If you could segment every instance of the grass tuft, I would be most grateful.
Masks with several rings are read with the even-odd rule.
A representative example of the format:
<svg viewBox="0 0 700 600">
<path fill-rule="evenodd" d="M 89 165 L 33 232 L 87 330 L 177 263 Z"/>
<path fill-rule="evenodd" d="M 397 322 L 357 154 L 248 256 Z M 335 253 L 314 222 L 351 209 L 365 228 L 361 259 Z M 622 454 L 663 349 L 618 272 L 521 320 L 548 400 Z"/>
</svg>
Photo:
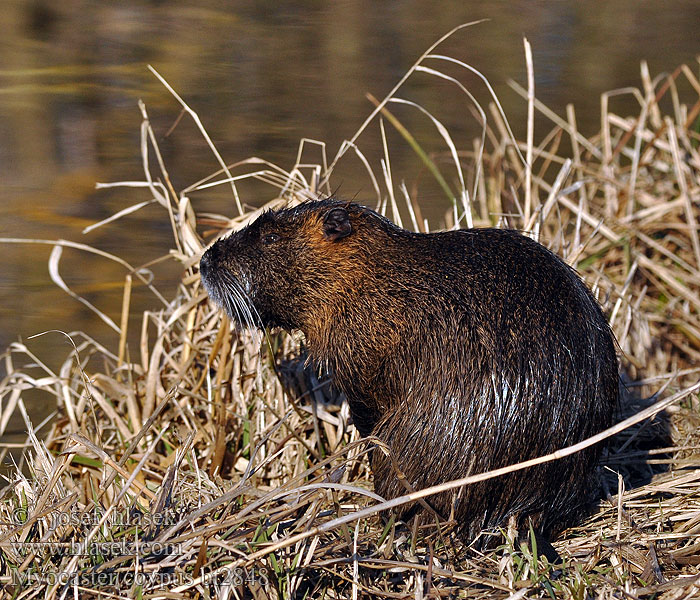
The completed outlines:
<svg viewBox="0 0 700 600">
<path fill-rule="evenodd" d="M 173 227 L 173 255 L 184 267 L 176 297 L 164 299 L 143 268 L 127 265 L 121 319 L 101 314 L 119 334 L 114 348 L 105 348 L 82 332 L 67 333 L 75 347 L 58 371 L 51 370 L 20 341 L 3 353 L 7 375 L 0 383 L 0 434 L 18 410 L 29 431 L 24 451 L 0 493 L 0 580 L 6 597 L 155 598 L 437 598 L 691 598 L 700 593 L 700 402 L 696 385 L 700 377 L 700 153 L 700 82 L 686 65 L 653 80 L 644 64 L 640 89 L 624 90 L 640 100 L 639 115 L 621 116 L 611 111 L 608 93 L 602 97 L 601 131 L 587 139 L 578 131 L 573 105 L 562 118 L 514 83 L 532 108 L 551 120 L 551 129 L 536 146 L 530 127 L 526 141 L 516 140 L 497 102 L 474 109 L 482 136 L 460 142 L 429 109 L 396 96 L 406 80 L 417 75 L 458 82 L 454 75 L 435 69 L 435 63 L 475 71 L 463 62 L 433 53 L 438 44 L 430 48 L 330 161 L 323 142 L 302 140 L 294 168 L 287 170 L 255 157 L 226 166 L 191 107 L 156 73 L 200 129 L 223 169 L 177 193 L 172 186 L 144 105 L 142 130 L 144 180 L 120 185 L 149 191 Z M 348 423 L 348 410 L 324 377 L 307 366 L 299 336 L 272 331 L 263 345 L 255 332 L 237 332 L 207 300 L 195 266 L 207 239 L 250 222 L 262 211 L 331 192 L 333 173 L 342 161 L 359 158 L 380 209 L 427 231 L 415 190 L 395 181 L 381 115 L 398 130 L 448 196 L 444 225 L 507 226 L 521 230 L 545 243 L 581 272 L 605 309 L 618 340 L 626 390 L 620 420 L 662 401 L 666 410 L 648 409 L 650 417 L 617 434 L 604 461 L 605 500 L 584 520 L 554 541 L 562 563 L 550 564 L 533 538 L 516 541 L 504 531 L 501 546 L 485 555 L 461 544 L 449 523 L 422 525 L 381 519 L 365 455 L 369 446 Z M 158 308 L 143 313 L 139 348 L 126 345 L 132 284 L 150 285 Z M 39 389 L 58 403 L 58 413 L 41 439 L 25 411 L 23 393 Z M 444 143 L 445 152 L 432 152 L 386 105 L 420 110 Z M 197 197 L 220 185 L 231 186 L 236 215 L 197 214 Z M 269 201 L 260 208 L 248 208 L 237 185 L 251 179 L 269 186 Z M 373 128 L 384 144 L 383 162 L 374 166 L 362 151 L 357 138 Z M 97 250 L 61 241 L 3 239 L 8 243 L 54 243 L 51 273 L 60 286 L 60 249 Z M 119 217 L 148 204 L 140 201 L 96 226 L 117 226 Z M 461 84 L 454 87 L 459 102 L 477 102 Z M 306 159 L 309 146 L 322 157 L 313 164 Z"/>
</svg>

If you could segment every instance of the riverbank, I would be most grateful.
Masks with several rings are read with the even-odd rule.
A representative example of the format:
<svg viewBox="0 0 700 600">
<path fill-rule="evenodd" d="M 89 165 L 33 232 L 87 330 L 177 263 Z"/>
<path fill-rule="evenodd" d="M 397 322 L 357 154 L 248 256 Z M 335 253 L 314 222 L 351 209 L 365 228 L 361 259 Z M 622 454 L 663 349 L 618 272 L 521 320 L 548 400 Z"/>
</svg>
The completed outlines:
<svg viewBox="0 0 700 600">
<path fill-rule="evenodd" d="M 574 106 L 564 115 L 554 115 L 531 97 L 533 127 L 536 111 L 550 120 L 548 133 L 515 141 L 496 101 L 472 109 L 476 120 L 487 119 L 482 138 L 455 141 L 438 121 L 435 130 L 444 150 L 430 150 L 403 125 L 402 111 L 410 109 L 395 88 L 337 156 L 327 156 L 319 143 L 303 142 L 293 168 L 287 170 L 254 158 L 226 167 L 214 175 L 179 192 L 174 189 L 145 108 L 142 132 L 146 172 L 143 182 L 123 184 L 127 193 L 148 189 L 174 230 L 172 256 L 183 265 L 183 278 L 175 298 L 164 298 L 146 271 L 127 264 L 122 319 L 110 319 L 120 340 L 112 347 L 99 346 L 87 333 L 66 332 L 75 348 L 58 372 L 48 369 L 19 342 L 6 351 L 0 422 L 23 410 L 22 393 L 39 389 L 58 403 L 59 413 L 41 439 L 30 432 L 25 453 L 0 496 L 0 546 L 4 567 L 0 579 L 11 597 L 24 597 L 30 592 L 48 597 L 157 597 L 338 598 L 444 597 L 459 594 L 477 598 L 624 596 L 688 598 L 700 587 L 698 539 L 700 476 L 700 243 L 700 88 L 696 64 L 653 79 L 643 68 L 639 90 L 640 113 L 619 116 L 609 108 L 614 92 L 601 98 L 601 131 L 588 139 L 577 132 Z M 376 193 L 378 210 L 407 227 L 423 231 L 441 226 L 422 218 L 420 183 L 429 180 L 445 202 L 445 226 L 508 226 L 535 236 L 576 268 L 598 297 L 617 337 L 625 390 L 620 420 L 666 399 L 674 399 L 664 411 L 615 435 L 603 464 L 604 499 L 586 520 L 554 541 L 565 566 L 552 566 L 529 544 L 504 536 L 501 547 L 485 554 L 461 546 L 448 523 L 420 527 L 380 519 L 366 456 L 369 446 L 348 423 L 348 411 L 324 377 L 306 365 L 300 337 L 272 331 L 268 337 L 236 331 L 206 297 L 196 269 L 204 245 L 222 231 L 244 225 L 263 209 L 334 192 L 336 164 L 359 158 Z M 153 288 L 155 308 L 142 314 L 138 347 L 127 344 L 131 288 L 140 282 Z M 404 184 L 391 170 L 392 143 L 410 144 L 422 164 L 421 172 Z M 232 216 L 197 214 L 197 199 L 212 186 L 230 187 Z M 456 77 L 462 67 L 424 56 L 406 76 L 441 68 L 435 80 Z M 382 162 L 373 163 L 361 153 L 362 134 L 388 138 Z M 269 190 L 264 208 L 248 208 L 247 185 Z M 61 250 L 54 250 L 51 261 L 56 282 Z M 185 112 L 201 128 L 196 114 L 182 101 Z"/>
</svg>

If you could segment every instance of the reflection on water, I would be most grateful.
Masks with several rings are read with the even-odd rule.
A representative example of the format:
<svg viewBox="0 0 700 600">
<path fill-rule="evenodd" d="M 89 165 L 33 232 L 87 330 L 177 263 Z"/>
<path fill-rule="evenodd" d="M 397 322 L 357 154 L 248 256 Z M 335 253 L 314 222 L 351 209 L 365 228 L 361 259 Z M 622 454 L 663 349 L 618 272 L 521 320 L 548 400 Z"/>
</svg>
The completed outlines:
<svg viewBox="0 0 700 600">
<path fill-rule="evenodd" d="M 533 47 L 538 97 L 562 115 L 567 102 L 575 102 L 579 127 L 589 135 L 598 128 L 600 92 L 616 87 L 639 84 L 639 60 L 648 59 L 653 74 L 692 60 L 700 50 L 697 33 L 700 5 L 696 0 L 643 3 L 633 0 L 546 1 L 333 2 L 250 2 L 222 3 L 214 0 L 186 3 L 136 0 L 126 3 L 107 3 L 96 0 L 4 0 L 0 28 L 0 177 L 2 184 L 0 236 L 70 239 L 93 244 L 138 265 L 165 254 L 170 246 L 169 226 L 162 211 L 152 206 L 112 227 L 81 235 L 81 228 L 148 197 L 144 191 L 94 192 L 94 182 L 141 178 L 138 98 L 145 100 L 157 134 L 163 137 L 178 117 L 178 105 L 145 68 L 152 63 L 198 113 L 223 156 L 229 163 L 254 154 L 290 168 L 301 136 L 327 141 L 331 155 L 372 109 L 364 94 L 384 95 L 431 42 L 458 23 L 487 17 L 490 21 L 462 32 L 440 50 L 463 59 L 484 72 L 493 84 L 517 133 L 523 130 L 525 104 L 505 85 L 508 78 L 524 81 L 522 35 L 527 36 Z M 0 346 L 46 329 L 83 330 L 113 344 L 113 335 L 97 318 L 50 283 L 47 271 L 48 246 L 2 246 L 4 268 L 0 273 Z M 66 251 L 61 269 L 67 283 L 116 319 L 119 312 L 124 271 L 100 258 Z M 160 145 L 177 190 L 216 170 L 216 163 L 191 122 L 185 119 Z M 440 84 L 417 77 L 408 87 L 405 95 L 441 112 L 442 119 L 467 148 L 479 127 L 465 116 L 464 102 L 443 102 Z M 334 182 L 343 194 L 373 203 L 370 184 L 349 167 Z M 48 336 L 31 343 L 44 361 L 55 366 L 68 350 L 61 336 Z M 392 151 L 392 165 L 409 184 L 418 170 L 413 155 L 399 143 Z M 195 201 L 200 210 L 232 213 L 231 198 L 223 192 L 211 192 Z M 420 201 L 435 220 L 446 207 L 443 199 L 427 190 Z M 401 116 L 414 133 L 431 127 L 413 112 Z M 143 291 L 134 298 L 134 314 L 156 302 Z M 179 271 L 176 264 L 159 269 L 166 290 Z M 243 198 L 252 204 L 269 198 L 252 187 Z M 483 88 L 474 77 L 462 79 L 484 101 Z M 379 145 L 369 140 L 366 149 L 370 157 L 379 157 Z M 612 105 L 621 111 L 630 99 L 618 99 Z M 537 122 L 540 139 L 548 130 L 545 122 Z M 37 418 L 51 408 L 36 407 Z"/>
</svg>

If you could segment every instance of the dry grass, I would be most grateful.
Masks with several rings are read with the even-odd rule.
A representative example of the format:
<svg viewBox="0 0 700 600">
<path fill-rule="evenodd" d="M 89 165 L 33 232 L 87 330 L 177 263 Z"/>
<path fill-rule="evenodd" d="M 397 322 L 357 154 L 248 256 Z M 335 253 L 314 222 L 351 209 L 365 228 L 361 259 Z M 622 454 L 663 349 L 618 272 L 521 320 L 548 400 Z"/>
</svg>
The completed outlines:
<svg viewBox="0 0 700 600">
<path fill-rule="evenodd" d="M 288 172 L 255 158 L 237 163 L 177 194 L 173 189 L 143 106 L 143 154 L 150 159 L 142 185 L 165 207 L 175 235 L 175 254 L 186 270 L 176 298 L 143 315 L 140 347 L 130 354 L 126 342 L 132 278 L 144 275 L 127 265 L 123 314 L 117 328 L 121 341 L 115 349 L 103 348 L 82 333 L 70 334 L 76 348 L 57 373 L 50 370 L 22 344 L 13 344 L 4 355 L 8 375 L 0 384 L 0 432 L 14 410 L 26 415 L 21 395 L 28 389 L 42 389 L 57 400 L 61 412 L 42 441 L 30 432 L 27 451 L 0 496 L 0 547 L 5 597 L 26 598 L 361 598 L 691 598 L 700 595 L 700 404 L 695 385 L 700 378 L 700 208 L 700 84 L 689 67 L 652 79 L 643 67 L 641 84 L 639 115 L 626 118 L 612 113 L 603 97 L 600 134 L 587 139 L 578 133 L 573 106 L 564 118 L 548 113 L 531 91 L 521 90 L 534 110 L 545 112 L 555 124 L 540 144 L 515 142 L 497 104 L 473 109 L 485 129 L 469 148 L 460 147 L 436 121 L 446 155 L 428 155 L 393 113 L 400 84 L 334 159 L 302 164 L 309 141 L 302 142 L 296 167 Z M 330 191 L 334 167 L 352 154 L 364 163 L 380 208 L 396 218 L 407 214 L 415 229 L 426 229 L 418 204 L 404 185 L 394 185 L 387 145 L 383 164 L 374 170 L 359 149 L 358 134 L 374 126 L 385 141 L 386 122 L 400 132 L 454 203 L 447 216 L 452 224 L 502 224 L 529 232 L 577 267 L 602 302 L 619 342 L 621 363 L 628 386 L 623 416 L 634 414 L 661 398 L 676 398 L 666 410 L 616 436 L 605 462 L 607 497 L 586 521 L 567 531 L 554 543 L 565 564 L 552 566 L 529 544 L 515 544 L 504 531 L 503 546 L 485 555 L 465 547 L 451 535 L 449 524 L 421 527 L 380 519 L 365 456 L 368 446 L 348 424 L 348 411 L 323 378 L 305 366 L 299 338 L 273 331 L 261 346 L 259 334 L 234 332 L 222 314 L 208 303 L 195 267 L 204 244 L 198 232 L 240 227 L 259 212 L 244 207 L 236 182 L 252 178 L 271 184 L 276 192 L 267 206 L 296 202 Z M 196 214 L 190 200 L 212 185 L 230 185 L 241 213 L 232 218 Z M 432 54 L 436 44 L 407 73 L 445 78 L 446 58 Z M 60 283 L 58 250 L 52 257 L 54 278 Z"/>
</svg>

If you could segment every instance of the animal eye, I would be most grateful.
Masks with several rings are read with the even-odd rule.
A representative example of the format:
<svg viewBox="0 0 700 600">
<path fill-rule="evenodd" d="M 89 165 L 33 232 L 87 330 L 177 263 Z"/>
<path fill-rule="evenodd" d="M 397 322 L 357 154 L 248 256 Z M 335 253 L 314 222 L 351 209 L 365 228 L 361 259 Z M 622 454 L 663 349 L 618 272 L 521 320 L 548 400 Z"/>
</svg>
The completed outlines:
<svg viewBox="0 0 700 600">
<path fill-rule="evenodd" d="M 279 241 L 280 240 L 280 236 L 278 234 L 274 233 L 269 233 L 262 236 L 261 240 L 263 244 L 268 245 L 272 244 Z"/>
</svg>

